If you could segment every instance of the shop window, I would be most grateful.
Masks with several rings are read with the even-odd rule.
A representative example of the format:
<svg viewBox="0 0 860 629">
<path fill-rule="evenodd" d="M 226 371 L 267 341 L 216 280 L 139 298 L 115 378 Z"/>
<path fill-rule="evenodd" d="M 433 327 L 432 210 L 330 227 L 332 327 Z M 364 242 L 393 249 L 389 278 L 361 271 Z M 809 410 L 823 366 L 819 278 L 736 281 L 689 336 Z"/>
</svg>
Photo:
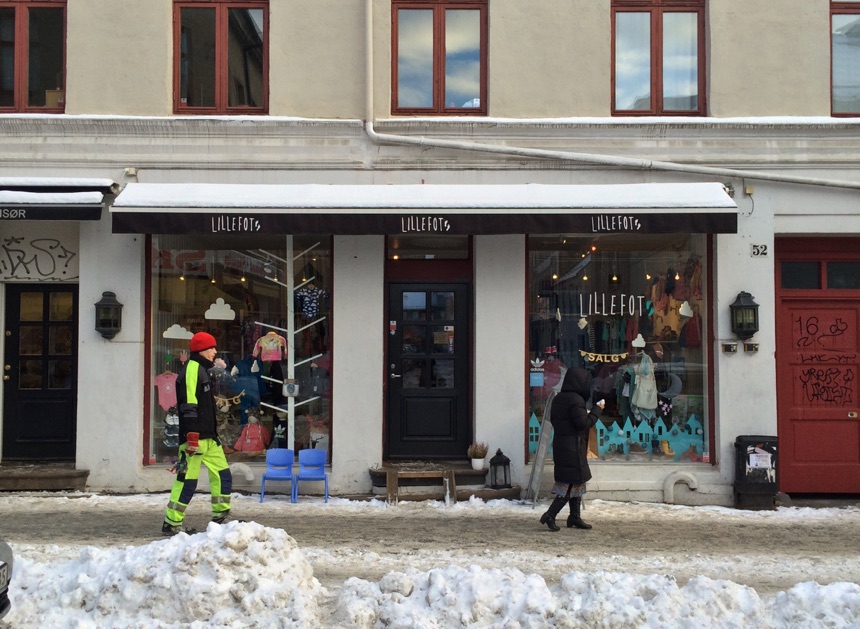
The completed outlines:
<svg viewBox="0 0 860 629">
<path fill-rule="evenodd" d="M 213 114 L 243 114 L 266 113 L 268 94 L 268 2 L 235 0 L 210 0 L 201 2 L 175 2 L 174 34 L 175 76 L 175 99 L 174 108 L 177 113 Z"/>
<path fill-rule="evenodd" d="M 525 370 L 531 396 L 526 424 L 536 426 L 546 418 L 548 397 L 560 390 L 565 373 L 570 367 L 583 367 L 593 375 L 593 401 L 606 400 L 605 410 L 589 439 L 589 457 L 595 460 L 620 461 L 684 462 L 709 460 L 708 411 L 708 344 L 704 336 L 708 321 L 706 235 L 669 234 L 657 235 L 586 237 L 571 235 L 529 236 L 529 364 Z M 537 437 L 530 430 L 530 455 L 536 451 Z M 657 395 L 646 396 L 647 389 L 654 388 Z"/>
<path fill-rule="evenodd" d="M 614 115 L 705 115 L 704 90 L 705 65 L 704 40 L 705 0 L 613 0 L 613 76 L 612 109 Z"/>
<path fill-rule="evenodd" d="M 215 337 L 222 365 L 212 371 L 218 408 L 216 429 L 230 461 L 265 461 L 265 449 L 274 447 L 326 449 L 330 457 L 331 417 L 331 249 L 329 236 L 276 236 L 253 238 L 238 237 L 223 241 L 209 237 L 153 235 L 151 253 L 151 353 L 150 430 L 146 441 L 151 463 L 169 463 L 177 456 L 178 421 L 173 384 L 188 355 L 189 338 L 197 331 L 207 331 Z"/>
<path fill-rule="evenodd" d="M 393 79 L 392 110 L 394 114 L 420 114 L 485 115 L 487 111 L 486 95 L 487 41 L 487 0 L 393 0 L 392 11 L 392 75 Z"/>
<path fill-rule="evenodd" d="M 831 32 L 832 112 L 834 116 L 845 115 L 856 116 L 860 111 L 860 2 L 845 0 L 831 2 Z"/>
<path fill-rule="evenodd" d="M 65 111 L 65 1 L 43 2 L 17 1 L 0 3 L 0 112 L 30 112 L 57 113 Z"/>
</svg>

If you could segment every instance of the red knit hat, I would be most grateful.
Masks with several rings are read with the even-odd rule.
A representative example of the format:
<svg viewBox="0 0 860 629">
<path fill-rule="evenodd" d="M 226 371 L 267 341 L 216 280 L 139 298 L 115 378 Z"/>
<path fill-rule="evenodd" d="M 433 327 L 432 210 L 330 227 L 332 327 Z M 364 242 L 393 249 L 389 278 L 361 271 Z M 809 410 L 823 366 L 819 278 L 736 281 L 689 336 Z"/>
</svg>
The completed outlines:
<svg viewBox="0 0 860 629">
<path fill-rule="evenodd" d="M 200 352 L 211 348 L 215 348 L 217 344 L 215 339 L 211 334 L 204 332 L 199 332 L 194 334 L 190 342 L 190 350 L 193 352 Z"/>
</svg>

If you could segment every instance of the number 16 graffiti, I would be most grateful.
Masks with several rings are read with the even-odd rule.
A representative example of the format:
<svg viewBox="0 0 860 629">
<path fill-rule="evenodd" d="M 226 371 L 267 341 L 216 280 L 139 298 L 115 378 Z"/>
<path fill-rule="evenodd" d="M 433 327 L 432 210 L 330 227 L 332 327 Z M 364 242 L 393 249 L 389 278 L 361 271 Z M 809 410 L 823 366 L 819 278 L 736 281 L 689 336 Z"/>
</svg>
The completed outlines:
<svg viewBox="0 0 860 629">
<path fill-rule="evenodd" d="M 799 316 L 795 319 L 796 329 L 796 339 L 795 343 L 797 348 L 807 348 L 811 346 L 819 346 L 827 339 L 832 339 L 844 335 L 848 328 L 848 323 L 838 316 L 834 322 L 828 325 L 820 323 L 819 317 L 815 316 L 804 317 Z M 821 329 L 826 326 L 826 330 Z"/>
</svg>

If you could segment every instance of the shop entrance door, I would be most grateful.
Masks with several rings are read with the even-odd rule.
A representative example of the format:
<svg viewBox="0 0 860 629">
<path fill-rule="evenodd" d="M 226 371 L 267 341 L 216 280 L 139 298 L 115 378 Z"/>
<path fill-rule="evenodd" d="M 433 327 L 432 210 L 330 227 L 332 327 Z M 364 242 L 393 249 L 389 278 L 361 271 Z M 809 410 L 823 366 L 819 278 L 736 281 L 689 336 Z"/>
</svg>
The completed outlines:
<svg viewBox="0 0 860 629">
<path fill-rule="evenodd" d="M 777 417 L 779 460 L 778 466 L 779 490 L 790 493 L 860 493 L 860 260 L 857 253 L 860 243 L 858 238 L 783 238 L 776 241 L 776 325 Z"/>
<path fill-rule="evenodd" d="M 69 460 L 75 458 L 76 430 L 78 285 L 40 284 L 6 284 L 3 428 L 3 460 Z"/>
<path fill-rule="evenodd" d="M 465 283 L 422 284 L 391 283 L 389 287 L 389 325 L 387 361 L 387 457 L 393 459 L 426 458 L 463 458 L 470 440 L 469 397 L 469 285 Z"/>
</svg>

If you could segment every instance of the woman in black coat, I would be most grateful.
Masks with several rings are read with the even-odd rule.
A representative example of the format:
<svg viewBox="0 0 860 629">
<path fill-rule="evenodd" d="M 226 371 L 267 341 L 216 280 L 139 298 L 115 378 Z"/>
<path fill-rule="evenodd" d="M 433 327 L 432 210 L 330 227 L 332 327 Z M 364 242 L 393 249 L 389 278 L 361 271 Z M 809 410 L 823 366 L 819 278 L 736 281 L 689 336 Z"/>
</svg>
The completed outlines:
<svg viewBox="0 0 860 629">
<path fill-rule="evenodd" d="M 565 505 L 570 503 L 570 514 L 567 520 L 567 528 L 589 529 L 593 527 L 581 519 L 581 502 L 586 490 L 586 482 L 592 478 L 587 458 L 590 429 L 595 425 L 602 411 L 602 400 L 589 411 L 586 404 L 591 396 L 591 375 L 584 368 L 576 367 L 568 370 L 565 375 L 561 390 L 553 400 L 550 411 L 550 420 L 554 429 L 553 441 L 554 477 L 555 482 L 551 491 L 555 497 L 549 508 L 540 518 L 541 524 L 546 524 L 551 531 L 559 531 L 560 527 L 556 525 L 555 518 Z"/>
</svg>

